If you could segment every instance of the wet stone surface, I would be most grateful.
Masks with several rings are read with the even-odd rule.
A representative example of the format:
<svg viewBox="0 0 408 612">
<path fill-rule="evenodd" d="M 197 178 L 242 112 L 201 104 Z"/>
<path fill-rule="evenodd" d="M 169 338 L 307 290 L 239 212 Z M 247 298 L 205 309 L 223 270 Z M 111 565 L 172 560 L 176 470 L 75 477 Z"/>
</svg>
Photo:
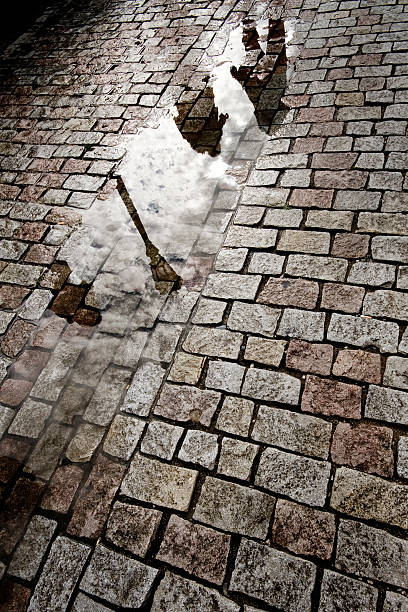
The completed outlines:
<svg viewBox="0 0 408 612">
<path fill-rule="evenodd" d="M 318 0 L 161 2 L 154 0 L 69 3 L 58 1 L 46 6 L 40 20 L 0 53 L 0 607 L 6 612 L 100 611 L 133 609 L 181 611 L 388 612 L 408 610 L 407 550 L 408 468 L 408 339 L 406 325 L 408 312 L 407 5 L 399 0 L 358 0 L 340 3 Z"/>
</svg>

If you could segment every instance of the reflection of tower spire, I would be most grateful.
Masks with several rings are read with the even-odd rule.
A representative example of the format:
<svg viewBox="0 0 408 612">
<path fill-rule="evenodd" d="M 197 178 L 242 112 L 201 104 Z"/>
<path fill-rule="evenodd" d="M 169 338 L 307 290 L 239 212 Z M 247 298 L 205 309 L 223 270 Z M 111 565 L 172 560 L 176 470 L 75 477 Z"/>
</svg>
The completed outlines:
<svg viewBox="0 0 408 612">
<path fill-rule="evenodd" d="M 250 114 L 254 113 L 259 127 L 264 131 L 268 131 L 279 108 L 286 84 L 286 72 L 287 64 L 284 21 L 269 19 L 262 21 L 262 29 L 258 20 L 244 19 L 242 23 L 242 41 L 246 54 L 242 64 L 238 69 L 232 65 L 230 73 L 241 86 L 251 104 Z M 222 113 L 218 116 L 218 110 L 214 103 L 214 95 L 211 87 L 206 87 L 198 97 L 184 102 L 177 103 L 178 116 L 174 119 L 182 135 L 196 151 L 201 153 L 208 152 L 212 157 L 219 154 L 223 127 L 228 116 Z"/>
<path fill-rule="evenodd" d="M 243 23 L 243 34 L 242 38 L 247 54 L 244 64 L 238 69 L 232 68 L 231 73 L 234 78 L 240 82 L 254 105 L 255 113 L 259 127 L 265 131 L 269 128 L 280 105 L 286 83 L 286 70 L 287 64 L 284 21 L 268 19 L 268 25 L 266 47 L 266 53 L 263 52 L 260 46 L 256 22 L 247 18 Z"/>
<path fill-rule="evenodd" d="M 167 293 L 170 291 L 179 289 L 181 287 L 183 280 L 160 254 L 158 248 L 149 240 L 147 232 L 133 203 L 130 195 L 121 176 L 117 174 L 116 178 L 118 191 L 134 224 L 145 244 L 146 250 L 146 254 L 150 260 L 150 266 L 155 284 L 157 290 L 161 293 Z"/>
</svg>

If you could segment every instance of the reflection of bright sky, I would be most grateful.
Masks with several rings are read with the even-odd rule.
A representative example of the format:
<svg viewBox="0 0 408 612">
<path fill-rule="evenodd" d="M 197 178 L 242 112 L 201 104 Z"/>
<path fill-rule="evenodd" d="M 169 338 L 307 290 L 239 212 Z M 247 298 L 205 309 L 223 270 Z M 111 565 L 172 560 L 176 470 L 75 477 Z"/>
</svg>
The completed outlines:
<svg viewBox="0 0 408 612">
<path fill-rule="evenodd" d="M 207 215 L 211 207 L 214 190 L 221 183 L 228 188 L 237 188 L 235 180 L 225 175 L 228 168 L 223 152 L 236 146 L 239 138 L 243 139 L 247 127 L 251 125 L 251 139 L 268 139 L 267 135 L 258 128 L 254 115 L 254 107 L 241 85 L 231 74 L 231 66 L 238 68 L 244 63 L 246 52 L 242 40 L 243 26 L 239 25 L 231 31 L 224 53 L 218 57 L 210 79 L 219 113 L 229 114 L 224 126 L 221 143 L 221 155 L 214 158 L 205 153 L 196 152 L 182 136 L 173 119 L 174 110 L 163 110 L 163 116 L 156 127 L 144 127 L 135 136 L 126 136 L 127 154 L 120 167 L 120 171 L 151 239 L 166 257 L 175 253 L 185 258 L 202 229 Z M 135 231 L 128 224 L 129 218 L 119 197 L 116 192 L 108 201 L 98 202 L 83 215 L 84 224 L 91 228 L 99 244 L 112 245 Z M 266 39 L 268 22 L 263 11 L 258 12 L 257 31 L 261 39 Z M 83 250 L 75 267 L 75 261 L 70 261 L 71 268 L 83 268 Z M 288 24 L 287 41 L 293 34 L 294 20 Z M 141 248 L 140 242 L 136 248 L 140 258 Z"/>
</svg>

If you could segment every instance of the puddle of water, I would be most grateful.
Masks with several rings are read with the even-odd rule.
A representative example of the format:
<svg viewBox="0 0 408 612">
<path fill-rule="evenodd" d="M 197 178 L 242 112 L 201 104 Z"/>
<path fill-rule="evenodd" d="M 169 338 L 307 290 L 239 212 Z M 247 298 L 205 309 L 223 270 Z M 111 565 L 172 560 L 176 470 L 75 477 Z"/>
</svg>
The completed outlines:
<svg viewBox="0 0 408 612">
<path fill-rule="evenodd" d="M 71 274 L 55 299 L 52 309 L 59 315 L 83 325 L 94 325 L 100 322 L 100 309 L 106 308 L 106 295 L 100 290 L 115 286 L 115 293 L 136 293 L 150 300 L 153 288 L 164 294 L 182 285 L 180 274 L 196 248 L 196 255 L 213 256 L 220 243 L 220 223 L 229 216 L 224 213 L 210 213 L 220 189 L 238 190 L 240 175 L 245 173 L 245 160 L 255 159 L 279 107 L 286 83 L 285 73 L 287 65 L 285 44 L 294 32 L 290 23 L 286 35 L 283 21 L 264 18 L 265 10 L 261 5 L 258 18 L 245 20 L 231 30 L 225 49 L 210 74 L 208 87 L 197 97 L 187 94 L 190 102 L 177 104 L 176 108 L 162 111 L 162 117 L 154 127 L 146 127 L 134 136 L 127 137 L 127 154 L 119 169 L 124 180 L 117 191 L 104 201 L 98 201 L 82 215 L 82 226 L 61 250 L 60 256 L 71 269 Z M 81 298 L 74 309 L 71 297 L 75 292 L 72 285 L 81 285 Z M 105 282 L 93 284 L 101 276 Z M 154 279 L 152 286 L 149 271 Z M 115 281 L 109 275 L 116 275 Z"/>
</svg>

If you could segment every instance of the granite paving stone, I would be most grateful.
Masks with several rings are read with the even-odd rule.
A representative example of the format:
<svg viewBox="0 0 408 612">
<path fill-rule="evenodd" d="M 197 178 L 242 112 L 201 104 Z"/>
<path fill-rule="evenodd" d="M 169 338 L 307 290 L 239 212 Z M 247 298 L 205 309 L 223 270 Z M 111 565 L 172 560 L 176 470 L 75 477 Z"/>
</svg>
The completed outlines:
<svg viewBox="0 0 408 612">
<path fill-rule="evenodd" d="M 158 570 L 148 566 L 136 560 L 131 559 L 100 544 L 95 549 L 80 585 L 85 592 L 107 600 L 111 603 L 126 608 L 138 608 L 145 602 L 157 574 Z"/>
<path fill-rule="evenodd" d="M 212 419 L 221 397 L 219 393 L 211 390 L 204 390 L 189 386 L 173 385 L 166 383 L 163 388 L 153 413 L 172 420 L 183 422 L 189 421 L 198 422 L 206 426 L 210 425 Z"/>
<path fill-rule="evenodd" d="M 315 374 L 330 375 L 333 356 L 333 347 L 328 344 L 315 344 L 306 342 L 302 340 L 290 340 L 286 355 L 286 366 L 304 372 L 310 372 Z"/>
<path fill-rule="evenodd" d="M 29 581 L 33 579 L 36 574 L 57 526 L 57 522 L 36 514 L 31 520 L 24 536 L 14 553 L 13 557 L 8 570 L 10 574 Z"/>
<path fill-rule="evenodd" d="M 135 454 L 121 486 L 121 493 L 134 499 L 173 509 L 184 511 L 188 509 L 198 473 L 197 471 L 167 464 Z"/>
<path fill-rule="evenodd" d="M 192 430 L 187 431 L 187 432 L 182 445 L 178 454 L 178 458 L 182 461 L 195 464 L 210 470 L 214 468 L 215 463 L 218 453 L 218 443 L 217 436 L 210 433 Z"/>
<path fill-rule="evenodd" d="M 170 460 L 173 458 L 176 447 L 182 435 L 183 431 L 182 427 L 176 426 L 160 421 L 153 420 L 149 424 L 141 444 L 141 449 L 143 453 L 154 455 L 166 459 Z"/>
<path fill-rule="evenodd" d="M 72 433 L 69 427 L 55 423 L 50 423 L 46 429 L 43 435 L 38 441 L 26 463 L 27 471 L 41 478 L 48 479 L 52 474 L 60 459 L 60 456 L 65 448 Z"/>
<path fill-rule="evenodd" d="M 256 485 L 267 489 L 278 495 L 285 495 L 296 501 L 302 502 L 314 506 L 324 506 L 330 474 L 330 464 L 325 462 L 284 452 L 273 448 L 267 448 L 262 454 L 255 480 Z"/>
<path fill-rule="evenodd" d="M 235 393 L 239 394 L 241 387 L 245 371 L 245 368 L 235 363 L 223 361 L 210 361 L 208 365 L 208 369 L 206 377 L 206 387 L 225 391 L 231 393 Z"/>
<path fill-rule="evenodd" d="M 218 472 L 226 476 L 233 477 L 243 480 L 248 480 L 252 469 L 253 462 L 258 452 L 259 446 L 239 440 L 225 437 L 222 441 L 221 451 L 218 463 Z"/>
<path fill-rule="evenodd" d="M 41 507 L 45 509 L 60 513 L 66 513 L 69 509 L 79 486 L 83 476 L 83 472 L 80 467 L 71 465 L 64 465 L 57 468 L 48 484 L 41 501 Z"/>
<path fill-rule="evenodd" d="M 239 606 L 229 599 L 221 595 L 215 590 L 172 573 L 166 572 L 156 591 L 151 608 L 152 612 L 159 612 L 164 609 L 169 612 L 178 612 L 180 608 L 188 612 L 194 612 L 198 607 L 203 610 L 216 610 L 220 612 L 239 612 Z"/>
<path fill-rule="evenodd" d="M 338 540 L 335 567 L 341 571 L 351 572 L 355 575 L 381 581 L 393 585 L 397 585 L 405 589 L 407 588 L 407 576 L 405 570 L 408 552 L 407 542 L 384 531 L 353 520 L 340 520 L 338 535 Z"/>
<path fill-rule="evenodd" d="M 287 343 L 282 340 L 271 340 L 254 336 L 249 336 L 245 348 L 244 359 L 272 366 L 278 366 L 281 364 L 286 345 Z"/>
<path fill-rule="evenodd" d="M 195 353 L 217 357 L 231 359 L 237 359 L 242 342 L 243 338 L 242 334 L 223 329 L 213 328 L 207 328 L 199 326 L 193 326 L 189 332 L 183 344 L 183 349 L 188 352 Z"/>
<path fill-rule="evenodd" d="M 259 302 L 265 304 L 273 304 L 287 306 L 299 306 L 306 308 L 313 309 L 316 305 L 319 292 L 319 288 L 318 283 L 302 279 L 281 278 L 279 279 L 268 279 L 266 284 L 258 297 Z"/>
<path fill-rule="evenodd" d="M 94 600 L 80 592 L 79 592 L 75 599 L 72 606 L 72 610 L 75 612 L 85 612 L 91 608 L 94 612 L 108 612 L 112 609 L 98 603 Z"/>
<path fill-rule="evenodd" d="M 324 339 L 325 314 L 322 312 L 314 312 L 297 309 L 286 308 L 284 311 L 278 327 L 278 335 L 282 336 L 298 338 L 305 340 L 313 341 L 315 340 L 320 341 Z"/>
<path fill-rule="evenodd" d="M 368 520 L 372 519 L 380 522 L 398 526 L 407 529 L 408 521 L 406 509 L 408 505 L 408 491 L 406 486 L 388 481 L 379 477 L 362 473 L 345 467 L 337 468 L 331 496 L 331 506 L 336 510 L 355 517 Z"/>
<path fill-rule="evenodd" d="M 380 383 L 382 378 L 381 369 L 381 358 L 379 354 L 358 350 L 340 350 L 333 365 L 333 374 L 336 376 L 342 376 L 356 380 L 372 383 Z"/>
<path fill-rule="evenodd" d="M 396 323 L 363 317 L 355 317 L 348 315 L 333 314 L 331 318 L 327 334 L 328 341 L 340 342 L 357 346 L 366 347 L 375 346 L 382 352 L 396 352 L 397 348 L 399 329 Z"/>
<path fill-rule="evenodd" d="M 103 447 L 104 451 L 110 455 L 124 459 L 129 460 L 141 436 L 146 423 L 138 418 L 121 415 L 116 415 L 113 420 L 109 430 L 104 440 Z"/>
<path fill-rule="evenodd" d="M 144 417 L 148 415 L 152 404 L 160 387 L 166 370 L 160 365 L 147 361 L 138 368 L 126 393 L 123 404 L 122 411 Z"/>
<path fill-rule="evenodd" d="M 213 298 L 245 300 L 252 300 L 255 298 L 261 279 L 260 275 L 244 275 L 232 273 L 226 273 L 219 272 L 210 275 L 204 289 L 204 296 Z M 255 241 L 257 246 L 259 244 Z"/>
<path fill-rule="evenodd" d="M 295 452 L 299 452 L 306 455 L 327 459 L 330 445 L 332 428 L 331 424 L 321 419 L 277 408 L 260 405 L 251 436 L 254 440 Z"/>
<path fill-rule="evenodd" d="M 52 546 L 46 562 L 38 582 L 31 598 L 28 610 L 32 612 L 49 609 L 58 609 L 63 610 L 67 609 L 69 599 L 78 581 L 88 557 L 91 551 L 90 547 L 78 542 L 72 540 L 63 536 L 59 536 L 54 542 Z"/>
<path fill-rule="evenodd" d="M 284 500 L 279 499 L 276 505 L 274 520 L 272 530 L 272 538 L 273 542 L 297 554 L 325 559 L 329 559 L 332 553 L 336 529 L 335 518 L 333 514 Z"/>
<path fill-rule="evenodd" d="M 98 538 L 100 535 L 105 522 L 108 515 L 111 503 L 118 488 L 125 471 L 123 466 L 99 454 L 95 462 L 91 472 L 79 494 L 74 505 L 72 515 L 67 530 L 72 535 L 89 538 Z"/>
<path fill-rule="evenodd" d="M 374 612 L 377 608 L 378 591 L 372 586 L 350 578 L 329 570 L 325 570 L 323 577 L 321 591 L 321 597 L 319 609 L 321 612 L 344 611 L 353 609 L 357 609 Z"/>
<path fill-rule="evenodd" d="M 366 417 L 381 420 L 390 423 L 395 423 L 408 424 L 408 393 L 394 389 L 374 385 L 370 385 L 368 389 L 364 413 Z"/>
<path fill-rule="evenodd" d="M 195 520 L 225 531 L 262 539 L 266 538 L 270 519 L 275 503 L 275 498 L 265 493 L 237 484 L 208 476 L 203 485 L 193 516 Z M 241 511 L 245 506 L 245 512 Z"/>
<path fill-rule="evenodd" d="M 230 590 L 240 592 L 255 598 L 277 608 L 288 610 L 288 612 L 307 611 L 311 610 L 311 594 L 313 589 L 316 569 L 313 563 L 290 555 L 250 540 L 243 539 L 240 545 L 234 572 L 229 585 Z"/>
<path fill-rule="evenodd" d="M 347 465 L 364 471 L 388 477 L 392 477 L 394 464 L 394 460 L 392 448 L 392 441 L 393 437 L 391 429 L 364 423 L 359 423 L 352 425 L 348 423 L 338 423 L 334 432 L 331 450 L 331 457 L 334 462 L 341 465 Z"/>
<path fill-rule="evenodd" d="M 217 429 L 241 436 L 246 437 L 248 434 L 254 408 L 254 402 L 247 399 L 239 398 L 231 396 L 226 396 L 219 412 L 216 423 Z"/>
<path fill-rule="evenodd" d="M 189 522 L 173 514 L 170 518 L 157 556 L 159 560 L 181 569 L 194 576 L 219 585 L 222 584 L 225 574 L 230 544 L 230 536 L 221 533 L 207 527 Z"/>
<path fill-rule="evenodd" d="M 256 399 L 291 404 L 297 404 L 300 392 L 300 380 L 294 377 L 284 373 L 259 369 L 257 368 L 247 369 L 242 390 L 242 395 Z"/>
<path fill-rule="evenodd" d="M 277 309 L 257 304 L 247 304 L 243 302 L 234 301 L 227 322 L 227 327 L 232 330 L 252 333 L 253 334 L 260 334 L 273 337 L 281 311 Z"/>
<path fill-rule="evenodd" d="M 108 519 L 106 530 L 106 539 L 116 546 L 136 555 L 143 557 L 145 556 L 157 531 L 162 517 L 162 513 L 156 510 L 147 508 L 140 506 L 116 502 Z"/>
<path fill-rule="evenodd" d="M 387 590 L 383 607 L 383 612 L 390 612 L 394 611 L 399 612 L 406 612 L 408 609 L 408 599 L 402 595 Z"/>
<path fill-rule="evenodd" d="M 408 436 L 402 436 L 398 442 L 398 449 L 397 453 L 398 457 L 397 467 L 397 471 L 400 476 L 408 480 Z"/>
</svg>

